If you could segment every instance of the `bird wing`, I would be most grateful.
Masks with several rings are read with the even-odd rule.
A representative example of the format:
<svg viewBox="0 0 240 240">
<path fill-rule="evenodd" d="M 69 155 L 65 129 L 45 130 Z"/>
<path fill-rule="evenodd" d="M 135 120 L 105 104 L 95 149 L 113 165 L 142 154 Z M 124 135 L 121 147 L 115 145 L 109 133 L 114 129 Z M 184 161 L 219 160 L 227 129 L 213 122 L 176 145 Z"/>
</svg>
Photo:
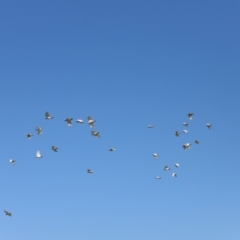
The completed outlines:
<svg viewBox="0 0 240 240">
<path fill-rule="evenodd" d="M 45 115 L 47 118 L 51 116 L 48 111 L 47 113 L 46 111 Z"/>
</svg>

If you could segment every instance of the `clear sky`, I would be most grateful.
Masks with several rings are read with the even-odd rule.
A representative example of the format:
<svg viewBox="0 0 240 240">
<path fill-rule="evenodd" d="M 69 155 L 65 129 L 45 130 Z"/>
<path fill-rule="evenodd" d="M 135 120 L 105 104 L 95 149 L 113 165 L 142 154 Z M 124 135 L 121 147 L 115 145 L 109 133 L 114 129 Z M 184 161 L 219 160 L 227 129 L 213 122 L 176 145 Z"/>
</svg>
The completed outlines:
<svg viewBox="0 0 240 240">
<path fill-rule="evenodd" d="M 182 240 L 239 240 L 240 232 L 239 227 L 240 223 L 239 162 L 240 80 L 240 2 L 209 0 L 196 1 L 130 0 L 90 0 L 86 1 L 40 0 L 33 1 L 1 0 L 0 7 L 0 92 L 1 111 L 0 212 L 1 240 Z M 96 119 L 95 130 L 100 131 L 101 138 L 94 138 L 87 123 L 88 114 Z M 184 129 L 183 122 L 189 122 L 188 133 L 176 138 L 174 131 Z M 193 144 L 190 150 L 184 152 L 182 145 L 188 142 L 193 143 L 196 138 L 200 141 L 199 145 Z M 75 120 L 71 128 L 63 120 L 70 116 Z M 35 129 L 38 125 L 42 127 L 44 135 L 37 135 Z M 55 117 L 51 120 L 44 120 L 46 111 Z M 43 159 L 35 159 L 37 149 L 43 154 Z M 192 122 L 187 117 L 188 111 L 195 113 Z M 58 146 L 59 150 L 56 154 L 51 149 L 52 144 Z M 4 215 L 4 209 L 13 213 L 11 218 Z M 85 120 L 82 125 L 74 123 L 77 118 Z M 162 171 L 165 165 L 171 166 L 170 172 Z M 211 131 L 204 125 L 209 122 L 213 125 Z M 30 141 L 26 137 L 27 132 L 34 135 Z M 13 167 L 9 162 L 11 158 L 17 161 Z M 94 174 L 87 174 L 87 168 L 93 169 Z M 108 152 L 109 147 L 117 148 L 115 152 Z M 176 179 L 171 176 L 174 171 L 179 175 Z M 158 160 L 152 157 L 155 152 L 159 154 Z M 180 167 L 176 170 L 173 163 L 179 163 Z M 153 130 L 146 127 L 150 124 L 154 124 Z M 156 180 L 155 176 L 161 176 L 162 180 Z"/>
</svg>

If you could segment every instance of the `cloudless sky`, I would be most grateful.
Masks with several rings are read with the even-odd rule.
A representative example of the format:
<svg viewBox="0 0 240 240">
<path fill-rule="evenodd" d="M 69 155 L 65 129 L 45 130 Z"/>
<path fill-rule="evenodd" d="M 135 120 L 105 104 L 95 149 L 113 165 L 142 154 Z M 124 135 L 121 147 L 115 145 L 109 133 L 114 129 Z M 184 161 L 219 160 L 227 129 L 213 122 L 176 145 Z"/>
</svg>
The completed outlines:
<svg viewBox="0 0 240 240">
<path fill-rule="evenodd" d="M 0 212 L 0 240 L 7 240 L 171 240 L 175 239 L 194 240 L 239 240 L 240 230 L 239 156 L 240 86 L 240 26 L 240 1 L 209 1 L 120 0 L 57 1 L 52 0 L 30 1 L 2 0 L 0 4 L 0 93 L 1 111 Z M 100 132 L 100 138 L 93 137 L 87 122 L 88 115 L 97 120 L 93 129 Z M 173 132 L 185 129 L 182 122 L 189 122 L 188 133 L 177 138 Z M 188 142 L 193 143 L 196 138 L 200 141 L 199 145 L 193 144 L 190 150 L 184 151 L 182 145 Z M 73 118 L 73 126 L 69 128 L 64 120 L 67 116 Z M 37 135 L 35 129 L 38 125 L 42 127 L 43 135 Z M 44 120 L 46 111 L 55 117 L 51 120 Z M 37 149 L 43 154 L 43 159 L 35 159 Z M 192 122 L 187 117 L 188 111 L 195 113 Z M 56 154 L 51 149 L 52 144 L 58 146 L 59 150 Z M 3 209 L 12 212 L 12 217 L 5 216 Z M 74 123 L 77 118 L 84 119 L 84 124 Z M 170 172 L 162 171 L 165 165 L 171 166 Z M 11 158 L 17 160 L 14 167 L 8 162 Z M 26 137 L 27 132 L 34 135 L 30 141 Z M 87 168 L 93 169 L 94 174 L 87 174 Z M 117 148 L 115 152 L 108 152 L 109 147 Z M 213 125 L 211 130 L 207 129 L 206 122 Z M 176 179 L 171 176 L 174 171 L 179 175 Z M 158 160 L 152 157 L 155 152 L 159 154 Z M 153 129 L 146 128 L 150 124 L 155 125 Z M 180 167 L 176 169 L 173 163 L 179 163 Z M 155 176 L 161 176 L 162 180 L 156 180 Z"/>
</svg>

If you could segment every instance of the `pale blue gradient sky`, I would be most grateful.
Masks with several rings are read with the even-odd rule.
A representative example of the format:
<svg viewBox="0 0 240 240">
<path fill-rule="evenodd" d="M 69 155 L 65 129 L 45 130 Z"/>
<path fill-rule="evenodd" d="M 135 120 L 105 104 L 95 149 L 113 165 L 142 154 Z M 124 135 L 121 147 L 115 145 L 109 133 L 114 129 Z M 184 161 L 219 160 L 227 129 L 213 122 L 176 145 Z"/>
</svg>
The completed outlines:
<svg viewBox="0 0 240 240">
<path fill-rule="evenodd" d="M 2 195 L 0 205 L 2 210 L 0 240 L 7 240 L 171 240 L 176 239 L 193 240 L 239 240 L 240 230 L 239 158 L 240 84 L 240 60 L 239 1 L 131 1 L 97 0 L 81 1 L 26 1 L 6 0 L 0 2 L 0 69 L 1 135 L 0 187 Z M 173 131 L 185 129 L 181 124 L 187 120 L 187 112 L 194 112 L 194 119 L 190 122 L 189 133 L 176 138 Z M 97 120 L 95 129 L 101 133 L 100 140 L 92 137 L 85 120 L 89 114 Z M 171 178 L 172 171 L 163 172 L 164 165 L 172 166 L 176 161 L 182 165 L 177 170 L 178 178 Z M 70 129 L 64 121 L 65 117 L 82 118 L 85 122 L 82 126 L 74 123 Z M 193 145 L 189 151 L 183 151 L 182 144 L 199 139 L 200 146 Z M 44 111 L 48 111 L 55 117 L 50 122 L 44 119 Z M 39 124 L 45 134 L 38 136 L 35 130 Z M 4 215 L 3 209 L 13 212 L 12 219 Z M 35 154 L 39 148 L 44 159 L 36 159 Z M 59 153 L 54 153 L 51 149 L 52 144 L 59 147 Z M 209 131 L 204 125 L 209 121 L 214 127 Z M 34 135 L 30 141 L 24 135 L 31 131 Z M 11 157 L 17 161 L 13 167 L 8 162 Z M 86 174 L 87 167 L 93 169 L 94 175 Z M 158 151 L 159 157 L 156 161 L 151 155 Z M 146 129 L 148 124 L 155 124 L 155 129 Z M 116 152 L 108 152 L 109 147 L 117 148 Z M 162 180 L 155 180 L 155 175 L 160 175 Z"/>
</svg>

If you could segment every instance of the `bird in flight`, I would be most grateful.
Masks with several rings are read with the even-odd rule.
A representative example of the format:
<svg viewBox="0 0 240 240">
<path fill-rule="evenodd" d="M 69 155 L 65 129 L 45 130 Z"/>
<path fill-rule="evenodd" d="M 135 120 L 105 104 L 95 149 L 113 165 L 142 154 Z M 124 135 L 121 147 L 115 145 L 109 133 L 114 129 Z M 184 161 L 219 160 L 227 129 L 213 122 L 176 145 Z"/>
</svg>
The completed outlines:
<svg viewBox="0 0 240 240">
<path fill-rule="evenodd" d="M 208 123 L 205 125 L 209 128 L 207 129 L 211 129 L 212 125 L 213 124 Z"/>
<path fill-rule="evenodd" d="M 184 149 L 184 150 L 189 149 L 190 149 L 191 143 L 187 143 L 182 146 Z"/>
<path fill-rule="evenodd" d="M 177 175 L 178 174 L 174 173 L 173 172 L 172 177 L 177 177 Z"/>
<path fill-rule="evenodd" d="M 39 149 L 36 153 L 36 158 L 42 158 L 42 156 L 40 152 L 40 151 Z"/>
<path fill-rule="evenodd" d="M 164 171 L 166 171 L 170 170 L 169 166 L 166 165 L 164 168 Z"/>
<path fill-rule="evenodd" d="M 77 118 L 76 123 L 84 123 L 84 121 L 80 119 L 78 119 Z"/>
<path fill-rule="evenodd" d="M 190 120 L 192 120 L 194 113 L 188 113 L 187 115 Z"/>
<path fill-rule="evenodd" d="M 88 116 L 87 120 L 88 118 L 88 121 L 89 127 L 92 128 L 94 127 L 94 123 L 97 121 L 93 119 L 92 120 L 91 116 Z"/>
<path fill-rule="evenodd" d="M 67 118 L 63 121 L 66 121 L 68 126 L 71 127 L 72 126 L 72 122 L 73 118 Z"/>
<path fill-rule="evenodd" d="M 114 148 L 110 148 L 109 151 L 115 151 L 117 149 Z"/>
<path fill-rule="evenodd" d="M 58 147 L 54 146 L 53 145 L 51 149 L 55 152 L 59 151 L 58 150 Z"/>
<path fill-rule="evenodd" d="M 154 128 L 154 125 L 148 125 L 147 128 Z"/>
<path fill-rule="evenodd" d="M 12 215 L 12 213 L 5 210 L 4 209 L 5 215 L 6 215 L 11 217 Z"/>
<path fill-rule="evenodd" d="M 16 161 L 12 159 L 9 160 L 10 164 L 15 165 L 15 163 Z"/>
<path fill-rule="evenodd" d="M 159 180 L 162 178 L 159 176 L 154 177 Z"/>
<path fill-rule="evenodd" d="M 93 172 L 93 170 L 89 169 L 87 169 L 87 173 L 88 173 L 92 174 Z"/>
<path fill-rule="evenodd" d="M 95 131 L 91 131 L 91 135 L 95 137 L 98 137 L 99 139 L 100 135 L 99 136 L 100 132 Z"/>
<path fill-rule="evenodd" d="M 152 154 L 154 158 L 158 158 L 158 154 L 156 153 L 154 153 Z"/>
<path fill-rule="evenodd" d="M 35 130 L 38 132 L 36 133 L 40 135 L 43 134 L 42 130 L 40 126 L 38 126 L 38 128 L 37 126 Z"/>
<path fill-rule="evenodd" d="M 189 124 L 189 123 L 184 122 L 183 125 L 187 127 Z"/>
<path fill-rule="evenodd" d="M 182 130 L 182 132 L 187 133 L 189 131 L 187 130 Z"/>
<path fill-rule="evenodd" d="M 174 135 L 178 137 L 179 137 L 181 133 L 177 131 L 176 130 Z"/>
<path fill-rule="evenodd" d="M 197 140 L 195 140 L 194 143 L 198 144 L 201 143 Z"/>
<path fill-rule="evenodd" d="M 33 134 L 29 133 L 25 135 L 28 137 L 26 138 L 31 139 L 31 136 L 32 138 Z"/>
<path fill-rule="evenodd" d="M 49 120 L 53 118 L 55 118 L 48 113 L 50 112 L 46 112 L 45 115 L 45 119 Z"/>
<path fill-rule="evenodd" d="M 181 164 L 175 163 L 175 167 L 179 167 L 180 165 Z"/>
</svg>

